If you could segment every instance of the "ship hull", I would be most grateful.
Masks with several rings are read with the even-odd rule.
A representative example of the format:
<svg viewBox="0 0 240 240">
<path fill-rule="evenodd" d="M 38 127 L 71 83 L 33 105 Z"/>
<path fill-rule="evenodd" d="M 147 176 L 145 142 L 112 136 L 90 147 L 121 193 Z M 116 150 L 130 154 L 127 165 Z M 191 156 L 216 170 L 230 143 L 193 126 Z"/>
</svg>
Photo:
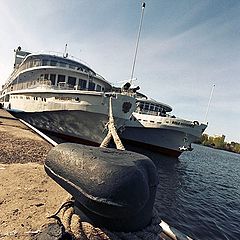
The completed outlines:
<svg viewBox="0 0 240 240">
<path fill-rule="evenodd" d="M 58 111 L 32 112 L 24 112 L 10 111 L 16 117 L 22 119 L 33 126 L 44 131 L 50 132 L 57 136 L 66 138 L 70 141 L 75 141 L 76 139 L 86 144 L 96 146 L 100 145 L 102 141 L 106 135 L 108 131 L 106 127 L 108 120 L 108 116 L 105 114 L 90 112 L 78 110 L 62 110 Z M 115 118 L 115 126 L 121 126 L 125 123 L 125 119 Z"/>
<path fill-rule="evenodd" d="M 159 152 L 163 154 L 175 157 L 179 157 L 184 150 L 191 150 L 191 143 L 197 140 L 198 138 L 197 136 L 190 134 L 186 134 L 186 132 L 176 130 L 161 128 L 157 128 L 135 127 L 131 127 L 127 126 L 124 131 L 121 135 L 121 137 L 125 143 L 154 151 Z"/>
</svg>

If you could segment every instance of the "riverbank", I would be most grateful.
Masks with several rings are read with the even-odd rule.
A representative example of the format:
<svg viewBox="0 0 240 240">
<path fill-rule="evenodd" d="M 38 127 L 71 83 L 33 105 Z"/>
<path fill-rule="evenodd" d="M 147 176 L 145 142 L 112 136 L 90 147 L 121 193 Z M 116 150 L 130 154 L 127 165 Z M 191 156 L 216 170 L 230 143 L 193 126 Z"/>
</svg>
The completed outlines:
<svg viewBox="0 0 240 240">
<path fill-rule="evenodd" d="M 32 162 L 43 163 L 48 151 L 53 147 L 36 134 L 6 111 L 0 109 L 0 163 L 25 163 Z"/>
</svg>

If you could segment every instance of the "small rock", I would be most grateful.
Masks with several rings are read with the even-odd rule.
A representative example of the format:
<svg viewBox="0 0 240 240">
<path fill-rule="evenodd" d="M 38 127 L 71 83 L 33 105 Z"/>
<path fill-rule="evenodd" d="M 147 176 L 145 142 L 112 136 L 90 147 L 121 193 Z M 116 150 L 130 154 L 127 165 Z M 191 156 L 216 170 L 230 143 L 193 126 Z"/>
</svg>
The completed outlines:
<svg viewBox="0 0 240 240">
<path fill-rule="evenodd" d="M 61 239 L 62 236 L 64 231 L 63 227 L 61 226 L 57 223 L 50 223 L 48 224 L 43 226 L 41 230 L 41 231 L 32 238 L 34 240 L 57 240 Z"/>
<path fill-rule="evenodd" d="M 39 203 L 34 205 L 37 207 L 39 207 L 44 205 L 44 203 Z"/>
</svg>

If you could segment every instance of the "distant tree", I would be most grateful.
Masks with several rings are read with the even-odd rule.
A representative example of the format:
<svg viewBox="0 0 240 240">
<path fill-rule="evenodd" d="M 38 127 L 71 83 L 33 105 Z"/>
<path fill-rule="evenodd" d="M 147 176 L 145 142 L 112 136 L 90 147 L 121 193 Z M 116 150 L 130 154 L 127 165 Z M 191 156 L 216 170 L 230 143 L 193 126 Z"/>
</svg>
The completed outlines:
<svg viewBox="0 0 240 240">
<path fill-rule="evenodd" d="M 207 145 L 206 144 L 208 140 L 208 134 L 202 134 L 202 136 L 200 137 L 200 141 L 203 145 Z"/>
<path fill-rule="evenodd" d="M 233 152 L 240 153 L 240 143 L 233 142 L 229 143 L 225 142 L 225 135 L 217 136 L 210 136 L 207 134 L 202 134 L 201 138 L 200 139 L 200 143 L 204 145 L 209 146 L 216 148 L 225 150 Z"/>
<path fill-rule="evenodd" d="M 240 153 L 240 144 L 238 143 L 234 143 L 233 147 L 233 151 L 237 153 Z"/>
<path fill-rule="evenodd" d="M 225 141 L 224 143 L 225 137 L 223 134 L 222 136 L 214 137 L 213 139 L 213 143 L 214 143 L 216 148 L 222 148 L 222 150 L 225 146 Z"/>
</svg>

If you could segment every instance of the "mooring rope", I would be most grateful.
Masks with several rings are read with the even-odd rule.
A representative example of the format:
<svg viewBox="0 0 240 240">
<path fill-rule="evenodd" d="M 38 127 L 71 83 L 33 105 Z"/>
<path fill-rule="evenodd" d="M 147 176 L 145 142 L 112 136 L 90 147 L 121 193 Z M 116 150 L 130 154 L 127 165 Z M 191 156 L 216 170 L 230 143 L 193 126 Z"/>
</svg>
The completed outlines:
<svg viewBox="0 0 240 240">
<path fill-rule="evenodd" d="M 130 233 L 120 232 L 116 232 L 110 231 L 106 229 L 102 229 L 95 227 L 91 223 L 81 221 L 80 216 L 74 213 L 74 202 L 73 198 L 68 196 L 66 200 L 55 213 L 51 216 L 49 218 L 55 219 L 59 225 L 63 226 L 64 231 L 64 235 L 69 234 L 74 240 L 149 240 L 160 239 L 159 237 L 162 230 L 159 224 L 161 220 L 158 213 L 156 209 L 153 210 L 153 216 L 151 224 L 144 229 L 140 231 Z"/>
<path fill-rule="evenodd" d="M 72 197 L 68 196 L 66 200 L 54 214 L 47 218 L 54 219 L 55 219 L 60 226 L 63 226 L 64 232 L 65 235 L 66 233 L 69 235 L 74 239 L 79 240 L 110 240 L 110 239 L 101 229 L 93 227 L 90 223 L 81 221 L 80 216 L 74 213 L 74 201 Z"/>
<path fill-rule="evenodd" d="M 108 146 L 111 139 L 112 137 L 113 139 L 117 149 L 121 150 L 125 150 L 125 149 L 122 143 L 120 138 L 117 133 L 116 127 L 115 127 L 113 114 L 112 105 L 112 97 L 110 97 L 109 102 L 109 121 L 107 125 L 108 127 L 108 133 L 106 137 L 103 140 L 100 146 L 100 147 L 104 147 L 106 148 Z"/>
</svg>

